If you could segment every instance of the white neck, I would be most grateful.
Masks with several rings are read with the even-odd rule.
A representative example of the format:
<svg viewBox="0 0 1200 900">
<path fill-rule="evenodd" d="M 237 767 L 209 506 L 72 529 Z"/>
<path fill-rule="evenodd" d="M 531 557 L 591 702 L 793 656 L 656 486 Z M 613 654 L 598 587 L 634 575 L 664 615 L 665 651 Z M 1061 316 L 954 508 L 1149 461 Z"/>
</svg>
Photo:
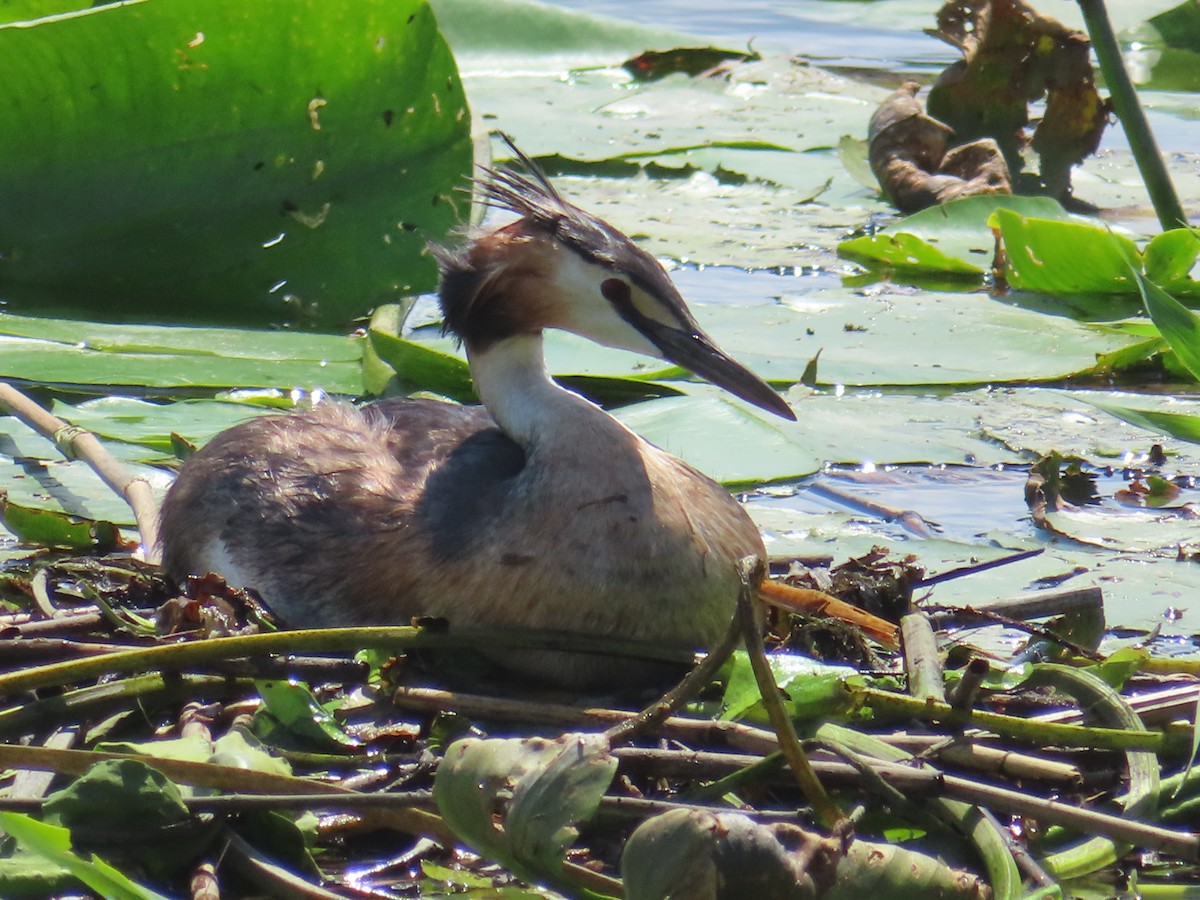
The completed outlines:
<svg viewBox="0 0 1200 900">
<path fill-rule="evenodd" d="M 492 344 L 482 351 L 472 352 L 468 346 L 468 357 L 476 391 L 499 426 L 512 438 L 528 450 L 561 436 L 577 441 L 593 428 L 610 424 L 624 432 L 624 427 L 587 400 L 560 387 L 551 380 L 545 368 L 542 336 L 528 334 L 512 336 Z"/>
</svg>

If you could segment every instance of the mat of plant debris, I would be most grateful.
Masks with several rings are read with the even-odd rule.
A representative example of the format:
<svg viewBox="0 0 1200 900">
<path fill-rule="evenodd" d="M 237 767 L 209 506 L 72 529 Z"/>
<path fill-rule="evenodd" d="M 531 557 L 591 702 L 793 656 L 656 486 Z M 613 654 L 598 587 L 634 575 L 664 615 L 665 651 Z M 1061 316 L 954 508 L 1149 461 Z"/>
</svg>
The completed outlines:
<svg viewBox="0 0 1200 900">
<path fill-rule="evenodd" d="M 78 896 L 84 886 L 102 897 L 394 897 L 458 895 L 529 897 L 846 897 L 870 888 L 878 897 L 1105 896 L 1197 881 L 1200 840 L 1192 831 L 1200 790 L 1193 720 L 1200 691 L 1194 662 L 1156 659 L 1132 645 L 1102 657 L 1092 650 L 1104 629 L 1100 590 L 1052 591 L 955 610 L 924 608 L 910 596 L 921 575 L 912 562 L 878 553 L 830 568 L 795 560 L 774 560 L 771 580 L 874 605 L 874 612 L 899 616 L 900 651 L 868 639 L 855 625 L 766 608 L 750 573 L 728 638 L 672 687 L 632 694 L 584 697 L 515 681 L 476 655 L 477 648 L 536 646 L 631 657 L 662 652 L 562 635 L 471 632 L 432 620 L 395 628 L 277 631 L 251 598 L 209 578 L 172 597 L 153 568 L 120 559 L 45 560 L 7 572 L 0 663 L 3 857 L 0 861 L 0 897 Z M 1018 651 L 996 655 L 995 629 L 1024 635 Z"/>
</svg>

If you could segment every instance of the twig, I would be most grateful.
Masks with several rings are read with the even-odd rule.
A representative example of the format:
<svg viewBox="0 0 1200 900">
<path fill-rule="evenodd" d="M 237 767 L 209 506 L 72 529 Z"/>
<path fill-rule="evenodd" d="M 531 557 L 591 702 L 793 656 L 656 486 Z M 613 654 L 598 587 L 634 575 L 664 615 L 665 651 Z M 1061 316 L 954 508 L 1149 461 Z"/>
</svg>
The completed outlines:
<svg viewBox="0 0 1200 900">
<path fill-rule="evenodd" d="M 937 524 L 928 521 L 916 511 L 899 509 L 877 501 L 857 495 L 833 485 L 822 479 L 818 479 L 807 485 L 807 490 L 820 495 L 851 508 L 877 517 L 887 522 L 899 522 L 904 529 L 917 537 L 930 538 L 940 529 Z"/>
<path fill-rule="evenodd" d="M 1103 610 L 1103 593 L 1100 587 L 1091 587 L 1041 591 L 964 607 L 953 607 L 937 604 L 922 603 L 922 608 L 929 612 L 935 629 L 941 629 L 973 622 L 982 619 L 986 621 L 1005 621 L 1043 618 L 1086 610 Z"/>
<path fill-rule="evenodd" d="M 903 694 L 864 686 L 846 684 L 845 688 L 855 697 L 856 701 L 875 710 L 959 727 L 968 725 L 984 729 L 1009 738 L 1041 746 L 1077 747 L 1108 750 L 1165 752 L 1182 750 L 1188 736 L 1154 731 L 1139 731 L 1033 721 L 1015 716 L 977 710 L 964 713 L 947 704 L 934 701 L 921 701 Z"/>
<path fill-rule="evenodd" d="M 1016 552 L 1002 557 L 984 562 L 958 567 L 939 573 L 930 575 L 912 582 L 912 590 L 918 590 L 960 578 L 970 576 L 996 568 L 1030 559 L 1044 553 L 1044 548 Z"/>
<path fill-rule="evenodd" d="M 644 642 L 612 639 L 562 632 L 474 627 L 443 629 L 406 626 L 357 627 L 299 630 L 215 638 L 193 642 L 149 647 L 47 665 L 0 675 L 0 696 L 80 681 L 102 675 L 159 669 L 178 669 L 217 661 L 270 653 L 356 651 L 366 648 L 396 649 L 478 646 L 546 649 L 625 656 L 674 662 L 679 660 L 679 652 Z"/>
<path fill-rule="evenodd" d="M 659 727 L 664 721 L 706 687 L 714 678 L 741 641 L 742 633 L 739 620 L 735 614 L 721 642 L 673 688 L 656 702 L 647 707 L 637 715 L 607 729 L 605 733 L 611 747 L 631 740 L 636 736 Z"/>
<path fill-rule="evenodd" d="M 760 607 L 755 603 L 754 586 L 765 575 L 765 568 L 759 559 L 743 560 L 742 585 L 738 600 L 738 617 L 742 625 L 743 637 L 762 700 L 784 756 L 792 770 L 803 793 L 821 822 L 831 830 L 838 828 L 844 817 L 840 809 L 828 795 L 809 763 L 784 704 L 762 644 L 763 629 Z"/>
<path fill-rule="evenodd" d="M 0 711 L 0 739 L 16 736 L 31 728 L 48 722 L 95 721 L 110 713 L 128 710 L 136 703 L 152 709 L 164 703 L 203 698 L 223 698 L 252 689 L 253 684 L 249 679 L 241 680 L 215 675 L 175 675 L 168 677 L 155 673 L 116 680 L 34 699 Z"/>
<path fill-rule="evenodd" d="M 1054 800 L 1037 798 L 1014 790 L 973 782 L 957 776 L 942 775 L 940 780 L 949 796 L 976 804 L 998 812 L 1027 816 L 1043 823 L 1063 825 L 1088 835 L 1101 835 L 1118 842 L 1148 849 L 1156 849 L 1190 861 L 1200 860 L 1200 836 L 1192 833 L 1174 831 L 1116 815 L 1111 815 Z M 890 767 L 884 771 L 884 777 L 899 782 L 903 777 Z"/>
<path fill-rule="evenodd" d="M 945 702 L 946 698 L 944 678 L 935 636 L 925 613 L 917 612 L 906 615 L 901 619 L 902 650 L 910 695 L 918 699 Z"/>
<path fill-rule="evenodd" d="M 797 587 L 781 582 L 764 579 L 758 588 L 759 599 L 771 606 L 810 616 L 820 615 L 836 618 L 856 626 L 874 640 L 886 647 L 893 649 L 899 646 L 898 630 L 894 624 L 821 591 Z"/>
<path fill-rule="evenodd" d="M 973 616 L 978 620 L 975 624 L 980 625 L 984 624 L 999 625 L 1021 631 L 1061 647 L 1078 656 L 1094 662 L 1103 659 L 1103 654 L 1083 646 L 1062 636 L 1048 628 L 1010 617 L 969 607 L 959 612 L 965 617 Z M 936 620 L 936 615 L 930 617 Z"/>
<path fill-rule="evenodd" d="M 0 402 L 10 413 L 44 437 L 52 441 L 66 457 L 82 459 L 112 491 L 124 499 L 133 511 L 141 539 L 145 560 L 154 563 L 159 563 L 158 509 L 149 483 L 142 476 L 133 476 L 120 462 L 115 459 L 94 435 L 53 415 L 9 384 L 0 381 Z"/>
<path fill-rule="evenodd" d="M 984 818 L 1007 847 L 1023 876 L 1039 887 L 1053 887 L 1056 883 L 1051 877 L 1033 858 L 1024 844 L 1016 840 L 1010 830 L 1003 827 L 991 810 L 981 807 L 980 811 Z"/>
<path fill-rule="evenodd" d="M 1126 702 L 1145 722 L 1168 722 L 1180 717 L 1190 717 L 1196 707 L 1200 694 L 1200 684 L 1185 684 L 1171 687 L 1156 691 L 1147 691 L 1127 698 Z M 1084 711 L 1072 708 L 1029 716 L 1030 721 L 1053 723 L 1071 723 L 1083 721 L 1085 717 Z"/>
<path fill-rule="evenodd" d="M 636 715 L 635 711 L 596 707 L 586 708 L 562 704 L 494 697 L 424 688 L 400 687 L 391 700 L 397 707 L 428 714 L 451 711 L 473 717 L 569 727 L 587 726 L 598 727 L 620 725 Z M 778 751 L 778 741 L 771 731 L 740 723 L 678 716 L 671 716 L 660 725 L 660 731 L 671 738 L 691 743 L 720 743 L 749 752 L 766 753 Z"/>
<path fill-rule="evenodd" d="M 962 674 L 949 699 L 951 706 L 960 711 L 967 711 L 973 708 L 984 679 L 989 672 L 990 664 L 986 658 L 978 656 L 972 656 L 962 671 Z"/>
<path fill-rule="evenodd" d="M 1077 0 L 1102 73 L 1110 92 L 1113 107 L 1124 128 L 1134 157 L 1145 184 L 1161 226 L 1165 230 L 1187 226 L 1187 219 L 1133 85 L 1124 66 L 1116 39 L 1103 0 Z"/>
<path fill-rule="evenodd" d="M 48 791 L 55 773 L 29 769 L 18 769 L 13 776 L 12 784 L 6 795 L 14 799 L 36 800 L 40 802 Z M 54 749 L 69 749 L 78 741 L 80 729 L 78 725 L 73 724 L 55 730 L 43 743 L 44 747 Z"/>
<path fill-rule="evenodd" d="M 253 771 L 236 767 L 164 758 L 150 760 L 138 754 L 73 750 L 53 750 L 45 748 L 0 744 L 0 766 L 45 770 L 73 776 L 83 775 L 94 763 L 109 759 L 142 761 L 149 764 L 173 781 L 193 786 L 248 793 L 275 791 L 282 795 L 307 794 L 356 795 L 341 786 L 305 778 Z M 411 834 L 424 834 L 451 845 L 457 838 L 438 816 L 418 809 L 404 808 L 390 808 L 373 811 L 376 824 Z"/>
</svg>

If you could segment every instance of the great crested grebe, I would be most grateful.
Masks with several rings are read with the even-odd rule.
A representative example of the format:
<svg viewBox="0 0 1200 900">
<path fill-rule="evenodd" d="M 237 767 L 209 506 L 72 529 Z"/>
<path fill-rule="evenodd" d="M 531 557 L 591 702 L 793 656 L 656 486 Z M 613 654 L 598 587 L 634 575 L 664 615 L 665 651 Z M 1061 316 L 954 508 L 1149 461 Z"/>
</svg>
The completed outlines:
<svg viewBox="0 0 1200 900">
<path fill-rule="evenodd" d="M 406 623 L 414 616 L 445 617 L 451 624 L 526 627 L 645 640 L 689 650 L 710 645 L 725 632 L 736 606 L 741 558 L 765 554 L 760 534 L 748 515 L 721 485 L 636 435 L 589 401 L 554 384 L 544 368 L 542 331 L 558 327 L 601 343 L 672 361 L 747 401 L 790 420 L 796 417 L 778 393 L 724 353 L 703 333 L 659 262 L 613 227 L 564 200 L 537 167 L 518 152 L 528 176 L 497 170 L 478 186 L 487 205 L 517 213 L 517 221 L 475 236 L 459 249 L 432 248 L 441 266 L 440 299 L 446 329 L 462 339 L 481 406 L 467 407 L 426 399 L 385 400 L 360 408 L 329 402 L 303 412 L 258 417 L 224 431 L 184 465 L 161 510 L 165 570 L 175 578 L 214 571 L 233 584 L 253 587 L 286 624 L 305 627 Z M 653 669 L 610 658 L 540 651 L 502 656 L 504 667 L 575 686 L 636 683 Z"/>
</svg>

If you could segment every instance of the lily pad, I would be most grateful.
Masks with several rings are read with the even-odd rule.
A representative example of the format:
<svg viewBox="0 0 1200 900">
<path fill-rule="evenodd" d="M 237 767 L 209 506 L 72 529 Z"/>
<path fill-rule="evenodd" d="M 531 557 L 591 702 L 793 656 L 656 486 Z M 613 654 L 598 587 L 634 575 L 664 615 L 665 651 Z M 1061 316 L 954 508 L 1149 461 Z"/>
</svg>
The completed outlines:
<svg viewBox="0 0 1200 900">
<path fill-rule="evenodd" d="M 986 195 L 959 199 L 920 211 L 890 224 L 882 234 L 861 237 L 842 242 L 838 247 L 838 254 L 868 264 L 880 264 L 890 268 L 945 272 L 949 274 L 981 274 L 991 267 L 996 248 L 996 237 L 987 219 L 1000 208 L 1044 219 L 1073 219 L 1056 200 L 1044 197 L 1000 196 Z M 899 255 L 892 248 L 903 236 L 918 239 L 904 243 L 904 255 Z"/>
<path fill-rule="evenodd" d="M 343 323 L 383 299 L 433 286 L 436 267 L 423 253 L 425 240 L 443 235 L 460 219 L 452 193 L 469 171 L 472 155 L 466 102 L 453 60 L 427 5 L 419 0 L 365 0 L 333 9 L 315 0 L 268 0 L 248 5 L 237 0 L 159 0 L 106 5 L 0 28 L 0 76 L 4 83 L 3 115 L 0 235 L 6 296 L 27 305 L 68 302 L 113 316 L 118 310 L 152 310 L 159 318 L 227 316 L 244 320 Z"/>
<path fill-rule="evenodd" d="M 120 385 L 174 389 L 232 387 L 322 388 L 332 393 L 356 394 L 361 390 L 360 342 L 350 337 L 237 329 L 106 324 L 74 320 L 0 314 L 0 377 L 70 385 Z"/>
<path fill-rule="evenodd" d="M 1099 225 L 1031 218 L 999 208 L 992 217 L 1000 232 L 1005 250 L 1005 278 L 1014 289 L 1055 294 L 1088 293 L 1130 293 L 1136 290 L 1131 268 L 1141 263 L 1141 253 L 1130 239 Z"/>
<path fill-rule="evenodd" d="M 54 414 L 75 425 L 86 429 L 107 441 L 114 441 L 138 446 L 169 455 L 174 451 L 174 436 L 181 436 L 190 443 L 202 445 L 218 433 L 251 417 L 269 411 L 253 405 L 226 401 L 182 401 L 174 403 L 157 403 L 128 397 L 112 396 L 72 405 L 57 400 L 52 407 Z"/>
</svg>

